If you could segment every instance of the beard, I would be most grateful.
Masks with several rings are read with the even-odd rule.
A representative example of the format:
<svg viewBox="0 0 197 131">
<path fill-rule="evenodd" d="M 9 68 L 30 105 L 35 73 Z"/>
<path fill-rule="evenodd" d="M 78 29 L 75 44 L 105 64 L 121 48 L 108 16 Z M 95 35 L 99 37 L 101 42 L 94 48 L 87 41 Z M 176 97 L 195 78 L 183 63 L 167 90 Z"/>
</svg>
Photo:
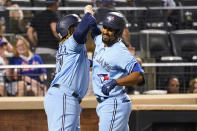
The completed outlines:
<svg viewBox="0 0 197 131">
<path fill-rule="evenodd" d="M 102 42 L 108 46 L 110 46 L 114 44 L 117 40 L 117 38 L 113 36 L 110 36 L 106 34 L 103 34 L 102 37 Z"/>
</svg>

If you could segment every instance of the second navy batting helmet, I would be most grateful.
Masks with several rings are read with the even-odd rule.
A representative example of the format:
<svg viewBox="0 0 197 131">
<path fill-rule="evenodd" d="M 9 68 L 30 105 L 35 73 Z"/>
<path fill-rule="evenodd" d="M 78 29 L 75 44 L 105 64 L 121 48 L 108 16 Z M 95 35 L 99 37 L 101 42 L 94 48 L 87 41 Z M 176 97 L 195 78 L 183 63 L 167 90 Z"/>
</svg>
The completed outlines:
<svg viewBox="0 0 197 131">
<path fill-rule="evenodd" d="M 116 34 L 114 35 L 117 37 L 121 37 L 124 29 L 126 25 L 126 22 L 124 17 L 121 13 L 117 12 L 109 12 L 105 17 L 103 21 L 103 26 L 116 30 L 117 30 Z"/>
<path fill-rule="evenodd" d="M 81 21 L 80 17 L 76 14 L 72 14 L 64 16 L 62 18 L 61 17 L 57 23 L 56 27 L 56 31 L 58 34 L 60 38 L 65 38 L 63 37 L 67 36 L 68 32 L 68 29 L 72 26 L 77 24 Z"/>
</svg>

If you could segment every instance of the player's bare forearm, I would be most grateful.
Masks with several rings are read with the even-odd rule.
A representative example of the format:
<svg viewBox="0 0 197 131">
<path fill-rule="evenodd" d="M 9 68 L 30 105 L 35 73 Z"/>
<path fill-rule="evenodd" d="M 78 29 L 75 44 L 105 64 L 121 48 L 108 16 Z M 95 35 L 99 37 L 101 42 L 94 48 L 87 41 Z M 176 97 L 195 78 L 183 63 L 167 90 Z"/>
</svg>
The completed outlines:
<svg viewBox="0 0 197 131">
<path fill-rule="evenodd" d="M 52 22 L 50 25 L 53 35 L 58 39 L 60 39 L 56 31 L 56 22 Z"/>
<path fill-rule="evenodd" d="M 122 78 L 116 79 L 117 85 L 122 86 L 132 86 L 142 82 L 144 80 L 144 76 L 139 72 L 132 72 L 131 74 L 127 75 L 127 76 Z"/>
</svg>

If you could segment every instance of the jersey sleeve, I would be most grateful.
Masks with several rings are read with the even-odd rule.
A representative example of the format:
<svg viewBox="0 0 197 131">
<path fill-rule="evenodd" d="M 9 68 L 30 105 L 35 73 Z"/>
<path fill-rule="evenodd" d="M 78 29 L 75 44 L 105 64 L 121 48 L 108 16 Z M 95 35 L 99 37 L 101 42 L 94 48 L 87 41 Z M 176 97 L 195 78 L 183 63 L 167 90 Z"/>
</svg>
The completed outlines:
<svg viewBox="0 0 197 131">
<path fill-rule="evenodd" d="M 88 18 L 92 16 L 91 15 L 90 13 L 86 13 L 84 17 L 83 17 L 81 21 L 78 25 L 73 34 L 73 37 L 78 44 L 85 44 L 86 40 L 86 38 L 88 31 L 90 27 L 90 24 L 89 19 L 91 18 Z"/>
<path fill-rule="evenodd" d="M 123 66 L 122 68 L 126 70 L 129 74 L 131 73 L 134 67 L 137 62 L 134 57 L 129 57 L 132 59 L 129 59 L 125 60 L 125 66 L 123 63 L 122 67 Z"/>
<path fill-rule="evenodd" d="M 137 65 L 137 61 L 134 56 L 130 53 L 126 47 L 121 47 L 120 45 L 119 49 L 119 53 L 118 51 L 116 55 L 115 55 L 119 61 L 117 64 L 119 68 L 124 70 L 129 74 L 133 72 L 135 69 L 135 71 L 139 71 L 140 70 L 136 70 L 138 63 Z"/>
<path fill-rule="evenodd" d="M 139 72 L 143 74 L 144 74 L 144 71 L 138 62 L 136 62 L 136 63 L 131 71 L 131 73 L 134 72 Z"/>
<path fill-rule="evenodd" d="M 101 34 L 101 32 L 100 28 L 96 25 L 97 26 L 92 27 L 91 36 L 93 40 L 96 36 L 97 36 Z"/>
</svg>

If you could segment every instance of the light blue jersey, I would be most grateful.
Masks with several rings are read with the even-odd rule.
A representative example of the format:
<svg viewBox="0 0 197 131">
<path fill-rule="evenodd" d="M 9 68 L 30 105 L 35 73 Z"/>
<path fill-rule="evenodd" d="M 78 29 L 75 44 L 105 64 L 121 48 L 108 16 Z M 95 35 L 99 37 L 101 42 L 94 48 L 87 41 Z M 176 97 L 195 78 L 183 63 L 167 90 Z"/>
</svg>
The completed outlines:
<svg viewBox="0 0 197 131">
<path fill-rule="evenodd" d="M 89 12 L 84 15 L 81 21 L 77 26 L 71 36 L 67 35 L 62 38 L 63 43 L 59 44 L 59 49 L 56 55 L 56 74 L 54 79 L 51 84 L 51 86 L 48 90 L 44 100 L 44 106 L 47 117 L 48 127 L 49 131 L 80 131 L 80 118 L 81 108 L 80 104 L 88 89 L 89 85 L 89 74 L 90 62 L 88 59 L 86 49 L 86 44 L 85 46 L 87 34 L 90 29 L 91 25 L 90 26 L 89 18 L 94 20 L 92 24 L 96 23 L 96 19 L 95 21 L 92 16 Z M 65 35 L 64 29 L 66 30 L 68 25 L 71 24 L 69 27 L 71 32 L 70 27 L 75 25 L 79 20 L 76 14 L 71 14 L 61 18 L 56 30 L 60 30 L 60 36 Z M 64 40 L 65 37 L 68 37 L 68 39 Z"/>
<path fill-rule="evenodd" d="M 123 29 L 125 28 L 125 24 L 123 16 L 119 13 L 115 12 L 110 12 L 112 13 L 107 14 L 103 21 L 102 35 L 97 33 L 99 29 L 95 27 L 92 33 L 92 38 L 94 38 L 94 42 L 96 46 L 93 59 L 93 64 L 92 79 L 93 89 L 97 99 L 98 103 L 96 110 L 97 114 L 99 118 L 99 131 L 129 131 L 128 123 L 130 115 L 132 108 L 132 102 L 127 94 L 124 90 L 125 86 L 119 86 L 120 83 L 126 85 L 135 80 L 137 80 L 132 77 L 138 77 L 140 74 L 139 73 L 143 74 L 143 71 L 133 55 L 129 51 L 122 41 L 120 40 L 114 43 L 111 42 L 105 44 L 111 45 L 106 47 L 102 40 L 102 36 L 108 35 L 108 39 L 103 38 L 107 41 L 112 39 L 109 38 L 117 38 L 121 37 Z M 117 79 L 121 81 L 119 84 Z M 140 72 L 138 73 L 132 73 L 134 72 Z M 122 81 L 119 79 L 122 78 Z"/>
<path fill-rule="evenodd" d="M 89 61 L 87 57 L 85 44 L 79 44 L 74 40 L 73 36 L 71 36 L 59 46 L 59 49 L 56 56 L 56 74 L 54 79 L 51 84 L 51 86 L 48 91 L 45 97 L 44 103 L 45 111 L 47 115 L 48 127 L 49 131 L 65 131 L 69 130 L 76 131 L 80 131 L 80 114 L 81 112 L 80 101 L 85 95 L 88 89 L 89 85 Z M 59 88 L 56 88 L 55 85 L 59 85 Z M 75 93 L 75 95 L 72 94 Z"/>
<path fill-rule="evenodd" d="M 88 89 L 89 85 L 89 62 L 87 56 L 85 44 L 80 44 L 76 43 L 72 35 L 71 37 L 59 46 L 59 49 L 56 56 L 56 74 L 54 79 L 51 84 L 51 88 L 54 84 L 58 84 L 62 86 L 60 87 L 67 88 L 70 92 L 74 92 L 78 94 L 81 99 L 84 97 Z"/>
<path fill-rule="evenodd" d="M 108 79 L 116 79 L 124 77 L 131 73 L 133 68 L 137 61 L 136 60 L 132 54 L 130 53 L 121 40 L 113 44 L 112 46 L 108 47 L 104 47 L 104 43 L 102 41 L 102 35 L 99 35 L 95 37 L 95 43 L 96 47 L 93 59 L 93 74 L 92 78 L 93 82 L 93 89 L 95 94 L 99 96 L 103 96 L 107 97 L 102 93 L 101 89 L 104 84 L 108 82 L 107 78 Z M 117 86 L 112 90 L 110 91 L 109 96 L 115 96 L 121 93 L 125 87 L 123 86 Z"/>
</svg>

